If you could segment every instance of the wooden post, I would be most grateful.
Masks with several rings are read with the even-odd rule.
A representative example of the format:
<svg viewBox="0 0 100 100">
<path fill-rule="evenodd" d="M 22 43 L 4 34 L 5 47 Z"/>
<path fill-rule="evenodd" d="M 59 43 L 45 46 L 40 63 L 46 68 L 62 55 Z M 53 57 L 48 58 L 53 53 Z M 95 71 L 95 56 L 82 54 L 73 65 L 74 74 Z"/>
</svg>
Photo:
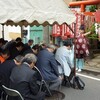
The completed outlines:
<svg viewBox="0 0 100 100">
<path fill-rule="evenodd" d="M 74 31 L 67 23 L 67 25 L 69 28 L 74 34 L 74 75 L 76 75 L 76 54 L 75 53 L 76 49 L 76 45 L 75 41 L 76 37 L 76 23 L 74 23 Z"/>
<path fill-rule="evenodd" d="M 21 38 L 23 38 L 23 26 L 21 26 Z"/>
<path fill-rule="evenodd" d="M 76 41 L 75 43 L 76 39 L 76 23 L 74 23 L 74 74 L 76 77 L 76 52 L 75 54 L 76 50 Z"/>
</svg>

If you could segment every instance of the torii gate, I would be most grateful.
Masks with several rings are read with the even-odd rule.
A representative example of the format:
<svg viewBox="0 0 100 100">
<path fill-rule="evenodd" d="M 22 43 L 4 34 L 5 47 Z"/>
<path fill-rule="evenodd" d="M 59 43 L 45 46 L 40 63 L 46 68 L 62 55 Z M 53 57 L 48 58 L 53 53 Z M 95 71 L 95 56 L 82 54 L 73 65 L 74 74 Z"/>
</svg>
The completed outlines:
<svg viewBox="0 0 100 100">
<path fill-rule="evenodd" d="M 70 3 L 69 4 L 70 7 L 76 6 L 80 6 L 81 10 L 81 12 L 85 14 L 86 15 L 93 15 L 93 13 L 89 12 L 85 12 L 85 9 L 86 5 L 94 5 L 99 4 L 100 6 L 100 0 L 85 0 L 83 1 L 72 2 Z M 100 8 L 98 11 L 97 10 L 95 14 L 94 12 L 96 22 L 99 23 L 100 23 L 100 18 L 99 14 L 100 12 Z M 99 33 L 99 38 L 100 36 L 100 31 Z"/>
<path fill-rule="evenodd" d="M 88 5 L 92 5 L 99 4 L 100 2 L 100 0 L 86 0 L 82 1 L 78 1 L 69 3 L 70 8 L 71 7 L 74 6 L 80 6 L 81 10 L 81 12 L 85 12 L 85 6 Z"/>
</svg>

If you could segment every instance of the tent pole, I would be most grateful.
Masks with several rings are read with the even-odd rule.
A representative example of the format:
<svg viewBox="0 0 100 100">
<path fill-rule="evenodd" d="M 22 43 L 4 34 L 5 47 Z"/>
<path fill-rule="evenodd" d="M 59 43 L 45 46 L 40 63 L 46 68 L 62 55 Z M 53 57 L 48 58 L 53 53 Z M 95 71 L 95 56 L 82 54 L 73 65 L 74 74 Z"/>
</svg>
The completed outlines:
<svg viewBox="0 0 100 100">
<path fill-rule="evenodd" d="M 75 43 L 76 35 L 76 23 L 74 23 L 74 30 L 70 27 L 71 26 L 67 24 L 67 25 L 69 28 L 74 34 L 74 74 L 76 77 L 76 53 L 75 55 L 76 47 L 76 41 Z"/>
<path fill-rule="evenodd" d="M 4 24 L 2 24 L 2 37 L 4 40 Z"/>
<path fill-rule="evenodd" d="M 21 26 L 21 38 L 23 38 L 23 26 Z"/>
</svg>

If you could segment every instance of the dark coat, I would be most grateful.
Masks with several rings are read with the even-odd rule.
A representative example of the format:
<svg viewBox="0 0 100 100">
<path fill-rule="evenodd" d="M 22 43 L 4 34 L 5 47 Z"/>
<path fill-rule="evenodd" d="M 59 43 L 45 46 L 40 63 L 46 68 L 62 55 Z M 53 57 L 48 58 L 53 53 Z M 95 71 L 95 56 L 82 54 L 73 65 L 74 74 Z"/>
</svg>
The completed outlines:
<svg viewBox="0 0 100 100">
<path fill-rule="evenodd" d="M 16 66 L 14 60 L 6 60 L 4 63 L 0 64 L 0 83 L 2 86 L 2 84 L 8 87 L 9 87 L 10 80 L 10 76 L 12 69 Z M 2 92 L 1 87 L 0 85 L 0 96 L 1 94 Z"/>
<path fill-rule="evenodd" d="M 51 81 L 57 79 L 59 75 L 58 69 L 58 65 L 55 59 L 54 54 L 50 52 L 46 49 L 42 50 L 41 50 L 37 56 L 37 60 L 36 65 L 41 72 L 43 76 L 43 78 L 47 81 Z"/>
<path fill-rule="evenodd" d="M 38 98 L 40 97 L 39 95 L 37 98 L 37 94 L 39 90 L 39 87 L 36 82 L 37 82 L 37 80 L 35 76 L 35 71 L 30 68 L 27 64 L 22 64 L 21 66 L 17 67 L 15 67 L 12 71 L 10 78 L 11 82 L 10 83 L 10 88 L 16 89 L 17 90 L 21 93 L 25 100 L 43 100 Z"/>
<path fill-rule="evenodd" d="M 10 60 L 15 58 L 16 56 L 20 55 L 20 53 L 15 46 L 13 49 L 12 47 L 12 50 L 10 52 L 10 57 L 9 58 Z"/>
<path fill-rule="evenodd" d="M 30 48 L 26 50 L 25 50 L 22 55 L 24 56 L 29 53 L 33 53 L 32 49 Z"/>
<path fill-rule="evenodd" d="M 16 65 L 14 61 L 15 60 L 6 60 L 4 63 L 0 64 L 0 76 L 2 81 L 2 85 L 3 84 L 8 87 L 9 87 L 10 75 L 12 70 Z"/>
</svg>

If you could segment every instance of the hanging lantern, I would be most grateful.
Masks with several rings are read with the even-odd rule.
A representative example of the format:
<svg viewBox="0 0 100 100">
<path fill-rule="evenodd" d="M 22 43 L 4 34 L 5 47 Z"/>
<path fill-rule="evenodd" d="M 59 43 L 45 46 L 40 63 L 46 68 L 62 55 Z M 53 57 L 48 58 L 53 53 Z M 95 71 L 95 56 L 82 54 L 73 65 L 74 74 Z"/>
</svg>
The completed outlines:
<svg viewBox="0 0 100 100">
<path fill-rule="evenodd" d="M 54 26 L 53 24 L 52 35 L 54 37 L 56 37 L 61 36 L 61 32 L 60 25 L 55 24 Z"/>
<path fill-rule="evenodd" d="M 61 38 L 64 40 L 68 38 L 69 36 L 70 38 L 70 31 L 69 27 L 65 24 L 62 24 L 61 27 Z"/>
</svg>

